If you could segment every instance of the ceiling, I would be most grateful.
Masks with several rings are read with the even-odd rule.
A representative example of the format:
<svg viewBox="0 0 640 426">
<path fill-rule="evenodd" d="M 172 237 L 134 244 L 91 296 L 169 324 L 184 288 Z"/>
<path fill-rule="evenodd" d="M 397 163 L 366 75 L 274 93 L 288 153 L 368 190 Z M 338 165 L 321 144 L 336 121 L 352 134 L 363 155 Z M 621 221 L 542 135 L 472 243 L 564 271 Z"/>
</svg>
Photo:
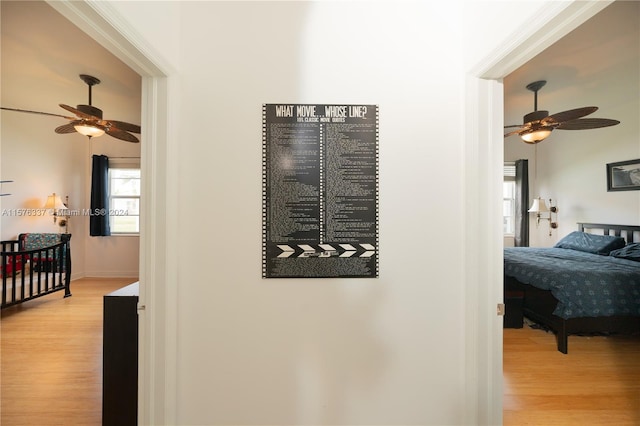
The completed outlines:
<svg viewBox="0 0 640 426">
<path fill-rule="evenodd" d="M 505 125 L 522 124 L 524 115 L 534 110 L 534 93 L 526 89 L 527 84 L 540 80 L 546 80 L 547 84 L 538 92 L 538 110 L 548 110 L 550 114 L 584 106 L 598 106 L 599 110 L 588 117 L 621 119 L 615 115 L 620 113 L 620 106 L 627 102 L 637 102 L 637 93 L 631 93 L 626 87 L 637 85 L 638 73 L 624 72 L 634 68 L 637 69 L 640 62 L 640 36 L 638 30 L 640 19 L 640 2 L 632 1 L 616 1 L 586 22 L 512 73 L 504 78 Z M 633 77 L 637 81 L 628 81 Z"/>
<path fill-rule="evenodd" d="M 141 77 L 43 1 L 10 1 L 2 0 L 0 4 L 1 18 L 1 106 L 6 107 L 34 110 L 65 115 L 71 115 L 57 105 L 61 103 L 73 106 L 88 103 L 88 86 L 79 78 L 79 74 L 87 74 L 97 77 L 102 82 L 92 88 L 92 104 L 103 110 L 104 118 L 140 124 L 141 98 Z M 50 126 L 52 134 L 54 128 L 65 123 L 62 118 L 33 115 L 31 122 Z M 4 111 L 2 115 L 4 119 L 18 113 Z M 58 137 L 81 137 L 76 134 Z"/>
<path fill-rule="evenodd" d="M 87 103 L 87 86 L 79 79 L 78 74 L 89 74 L 99 78 L 102 82 L 93 88 L 93 103 L 104 111 L 104 118 L 140 124 L 141 77 L 43 1 L 11 1 L 1 0 L 1 106 L 63 114 L 67 113 L 57 105 L 63 103 L 73 106 Z M 504 78 L 505 110 L 505 124 L 521 124 L 523 115 L 533 110 L 533 94 L 524 88 L 529 82 L 545 79 L 548 84 L 539 92 L 538 107 L 552 113 L 587 105 L 579 102 L 581 96 L 590 92 L 599 99 L 617 77 L 611 70 L 638 63 L 638 18 L 639 2 L 617 1 L 508 76 Z M 593 117 L 616 118 L 607 109 L 607 104 L 600 101 L 597 105 L 601 108 Z M 59 126 L 61 118 L 37 117 L 52 128 Z M 628 31 L 629 26 L 635 26 L 636 31 Z"/>
</svg>

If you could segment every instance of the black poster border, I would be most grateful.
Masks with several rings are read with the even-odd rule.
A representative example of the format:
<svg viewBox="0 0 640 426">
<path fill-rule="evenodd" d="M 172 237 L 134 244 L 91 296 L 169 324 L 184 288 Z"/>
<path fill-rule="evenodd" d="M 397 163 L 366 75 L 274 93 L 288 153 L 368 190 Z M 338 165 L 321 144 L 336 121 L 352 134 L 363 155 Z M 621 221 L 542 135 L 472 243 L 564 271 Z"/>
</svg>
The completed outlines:
<svg viewBox="0 0 640 426">
<path fill-rule="evenodd" d="M 262 104 L 262 278 L 379 278 L 379 106 L 370 104 Z M 296 229 L 285 235 L 282 230 L 288 230 Z"/>
</svg>

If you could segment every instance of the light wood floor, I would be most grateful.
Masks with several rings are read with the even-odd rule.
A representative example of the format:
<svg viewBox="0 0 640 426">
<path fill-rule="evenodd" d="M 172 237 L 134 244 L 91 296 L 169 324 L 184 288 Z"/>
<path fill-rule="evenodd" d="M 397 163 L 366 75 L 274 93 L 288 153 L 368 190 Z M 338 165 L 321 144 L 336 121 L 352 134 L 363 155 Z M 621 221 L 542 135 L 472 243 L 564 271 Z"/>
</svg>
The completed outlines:
<svg viewBox="0 0 640 426">
<path fill-rule="evenodd" d="M 102 296 L 137 280 L 138 279 L 82 279 L 71 282 L 72 297 L 64 298 L 62 291 L 2 311 L 0 326 L 0 422 L 3 426 L 24 425 L 100 425 L 102 400 Z"/>
<path fill-rule="evenodd" d="M 102 365 L 102 296 L 137 280 L 135 279 L 83 279 L 72 282 L 72 297 L 63 299 L 60 292 L 2 311 L 0 326 L 0 382 L 0 422 L 3 426 L 26 425 L 101 425 Z M 554 335 L 524 327 L 523 329 L 504 329 L 504 424 L 508 426 L 535 425 L 543 426 L 640 425 L 640 337 L 569 337 L 569 355 L 564 355 L 556 350 Z"/>
<path fill-rule="evenodd" d="M 592 426 L 597 425 L 640 426 L 640 336 L 591 337 L 569 336 L 569 353 L 565 355 L 557 351 L 554 334 L 526 327 L 522 329 L 504 329 L 504 358 L 503 362 L 504 380 L 503 423 L 508 426 L 532 425 L 549 426 Z"/>
</svg>

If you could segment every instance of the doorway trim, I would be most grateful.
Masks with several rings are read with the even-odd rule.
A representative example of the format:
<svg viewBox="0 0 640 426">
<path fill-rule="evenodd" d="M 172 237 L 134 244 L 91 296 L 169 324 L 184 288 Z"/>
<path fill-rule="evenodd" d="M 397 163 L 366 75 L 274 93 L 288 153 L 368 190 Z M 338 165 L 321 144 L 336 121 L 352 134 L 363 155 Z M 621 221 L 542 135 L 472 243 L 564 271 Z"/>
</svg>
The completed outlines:
<svg viewBox="0 0 640 426">
<path fill-rule="evenodd" d="M 469 71 L 465 83 L 465 97 L 466 101 L 464 198 L 467 206 L 465 210 L 465 250 L 466 342 L 467 411 L 466 424 L 491 425 L 502 424 L 503 377 L 502 372 L 502 318 L 496 314 L 496 306 L 503 301 L 503 244 L 501 216 L 502 188 L 504 105 L 502 79 L 605 8 L 614 1 L 588 1 L 574 0 L 569 2 L 546 1 L 525 27 L 508 37 L 489 55 Z"/>
<path fill-rule="evenodd" d="M 176 326 L 177 262 L 177 211 L 171 207 L 177 205 L 177 162 L 169 160 L 177 158 L 177 144 L 169 142 L 175 140 L 176 103 L 170 100 L 177 98 L 177 73 L 120 14 L 109 2 L 61 0 L 45 0 L 48 4 L 136 72 L 142 77 L 141 110 L 141 123 L 144 130 L 141 136 L 141 159 L 142 189 L 140 223 L 139 303 L 138 424 L 176 424 L 176 388 L 177 330 Z"/>
</svg>

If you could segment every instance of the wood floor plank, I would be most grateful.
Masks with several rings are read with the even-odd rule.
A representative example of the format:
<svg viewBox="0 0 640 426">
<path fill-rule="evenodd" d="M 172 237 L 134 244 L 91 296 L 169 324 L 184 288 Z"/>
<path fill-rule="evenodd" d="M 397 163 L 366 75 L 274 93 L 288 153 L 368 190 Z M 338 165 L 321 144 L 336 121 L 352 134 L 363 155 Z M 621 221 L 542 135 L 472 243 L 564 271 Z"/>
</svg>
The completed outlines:
<svg viewBox="0 0 640 426">
<path fill-rule="evenodd" d="M 102 328 L 103 296 L 137 280 L 137 278 L 95 279 L 84 278 L 72 282 L 72 297 L 66 298 L 59 292 L 2 311 L 0 325 L 0 425 L 100 425 L 102 416 Z"/>
<path fill-rule="evenodd" d="M 544 426 L 565 426 L 569 425 L 592 426 L 603 425 L 640 426 L 640 336 L 570 336 L 569 341 L 569 353 L 565 355 L 557 351 L 555 336 L 551 333 L 525 326 L 521 329 L 504 329 L 503 369 L 504 376 L 503 424 L 507 426 L 535 425 Z"/>
</svg>

